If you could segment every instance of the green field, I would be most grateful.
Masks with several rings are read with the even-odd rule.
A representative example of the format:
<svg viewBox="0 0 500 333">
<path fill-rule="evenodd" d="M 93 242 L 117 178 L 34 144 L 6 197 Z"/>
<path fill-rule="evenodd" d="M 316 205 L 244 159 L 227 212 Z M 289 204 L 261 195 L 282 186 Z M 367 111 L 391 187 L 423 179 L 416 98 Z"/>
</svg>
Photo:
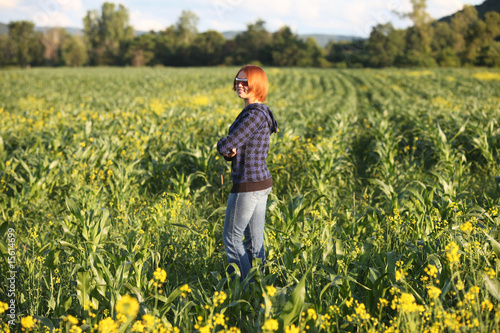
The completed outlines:
<svg viewBox="0 0 500 333">
<path fill-rule="evenodd" d="M 250 272 L 256 283 L 233 281 L 227 276 L 222 236 L 225 207 L 231 185 L 230 166 L 214 149 L 218 139 L 224 136 L 243 105 L 230 88 L 237 68 L 61 68 L 0 71 L 0 249 L 3 253 L 0 272 L 0 332 L 32 331 L 45 332 L 55 328 L 62 332 L 432 332 L 497 332 L 500 324 L 500 154 L 500 71 L 491 69 L 417 69 L 351 70 L 267 68 L 270 84 L 268 103 L 281 129 L 272 137 L 268 164 L 275 183 L 269 199 L 266 226 L 267 261 L 264 275 L 258 268 Z M 10 323 L 12 311 L 18 316 Z M 14 300 L 15 310 L 7 308 Z"/>
</svg>

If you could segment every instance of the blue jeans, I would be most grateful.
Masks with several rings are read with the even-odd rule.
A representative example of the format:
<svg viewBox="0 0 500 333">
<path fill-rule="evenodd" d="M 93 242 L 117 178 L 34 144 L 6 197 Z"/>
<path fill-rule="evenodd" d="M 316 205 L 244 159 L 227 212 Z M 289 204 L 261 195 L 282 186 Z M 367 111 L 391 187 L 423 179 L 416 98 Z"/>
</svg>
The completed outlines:
<svg viewBox="0 0 500 333">
<path fill-rule="evenodd" d="M 264 234 L 265 218 L 267 199 L 272 188 L 259 191 L 235 193 L 230 193 L 227 206 L 223 232 L 223 240 L 229 264 L 234 263 L 239 267 L 242 281 L 247 276 L 252 266 L 252 262 L 254 258 L 261 258 L 264 265 L 265 261 Z"/>
</svg>

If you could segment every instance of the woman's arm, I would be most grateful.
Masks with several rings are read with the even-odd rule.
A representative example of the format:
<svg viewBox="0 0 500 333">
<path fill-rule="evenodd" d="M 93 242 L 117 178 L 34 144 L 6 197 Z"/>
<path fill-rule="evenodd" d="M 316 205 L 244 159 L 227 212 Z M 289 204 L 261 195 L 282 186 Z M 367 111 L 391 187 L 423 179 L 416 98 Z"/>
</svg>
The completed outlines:
<svg viewBox="0 0 500 333">
<path fill-rule="evenodd" d="M 217 149 L 220 154 L 224 156 L 229 155 L 231 159 L 236 153 L 237 149 L 241 148 L 245 143 L 260 127 L 263 121 L 266 121 L 265 116 L 259 111 L 255 110 L 254 112 L 250 112 L 246 115 L 242 117 L 239 121 L 228 136 L 220 139 L 217 145 Z M 231 157 L 233 150 L 235 153 Z"/>
</svg>

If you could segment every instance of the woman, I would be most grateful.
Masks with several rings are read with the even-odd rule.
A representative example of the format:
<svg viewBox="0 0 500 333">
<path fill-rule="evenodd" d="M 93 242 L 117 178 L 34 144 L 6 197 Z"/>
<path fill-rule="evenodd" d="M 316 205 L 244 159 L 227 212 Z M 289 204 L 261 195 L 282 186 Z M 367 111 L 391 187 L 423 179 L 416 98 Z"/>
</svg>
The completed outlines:
<svg viewBox="0 0 500 333">
<path fill-rule="evenodd" d="M 269 107 L 265 105 L 268 89 L 268 80 L 266 74 L 259 66 L 245 65 L 238 72 L 233 82 L 233 90 L 237 92 L 238 97 L 244 100 L 245 106 L 229 129 L 229 135 L 219 140 L 217 147 L 218 152 L 227 160 L 231 161 L 231 176 L 233 184 L 228 201 L 223 232 L 223 239 L 229 263 L 234 263 L 239 267 L 242 280 L 246 277 L 252 266 L 253 258 L 261 258 L 265 264 L 264 235 L 265 216 L 267 199 L 273 185 L 271 174 L 267 168 L 266 161 L 269 149 L 269 139 L 271 134 L 277 132 L 277 123 Z"/>
</svg>

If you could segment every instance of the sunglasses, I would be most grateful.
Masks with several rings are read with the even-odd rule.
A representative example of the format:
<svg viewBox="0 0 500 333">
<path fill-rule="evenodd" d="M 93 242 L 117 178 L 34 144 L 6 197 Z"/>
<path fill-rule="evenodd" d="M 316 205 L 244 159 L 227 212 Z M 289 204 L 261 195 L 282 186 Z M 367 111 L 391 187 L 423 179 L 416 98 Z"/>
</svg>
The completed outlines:
<svg viewBox="0 0 500 333">
<path fill-rule="evenodd" d="M 242 85 L 243 86 L 248 86 L 248 79 L 245 79 L 235 78 L 235 86 L 238 86 L 240 82 Z"/>
</svg>

